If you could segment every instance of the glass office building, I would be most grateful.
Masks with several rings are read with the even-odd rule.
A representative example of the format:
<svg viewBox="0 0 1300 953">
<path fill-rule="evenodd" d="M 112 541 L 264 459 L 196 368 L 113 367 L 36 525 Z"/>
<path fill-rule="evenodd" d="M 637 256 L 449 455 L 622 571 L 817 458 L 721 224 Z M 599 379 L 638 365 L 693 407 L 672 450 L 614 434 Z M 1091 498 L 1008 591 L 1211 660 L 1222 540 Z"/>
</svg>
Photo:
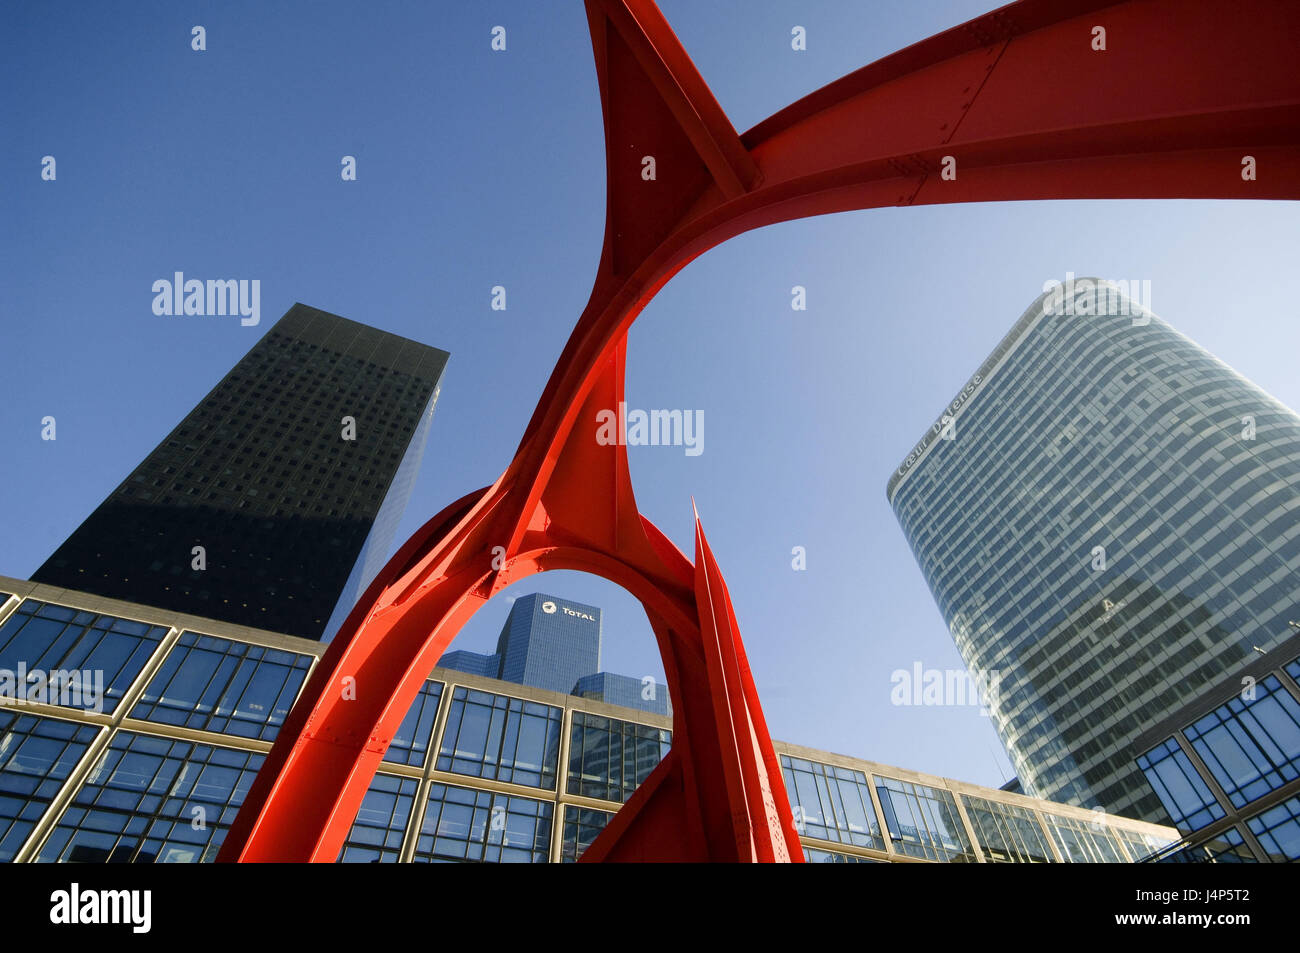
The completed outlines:
<svg viewBox="0 0 1300 953">
<path fill-rule="evenodd" d="M 1300 417 L 1105 282 L 1083 278 L 1071 287 L 1046 292 L 1035 301 L 889 479 L 887 496 L 962 657 L 975 676 L 995 687 L 990 712 L 1026 792 L 1036 796 L 1166 823 L 1166 810 L 1138 767 L 1139 737 L 1290 636 L 1289 620 L 1300 619 L 1300 521 Z"/>
<path fill-rule="evenodd" d="M 518 597 L 512 605 L 499 637 L 496 652 L 490 655 L 458 650 L 444 654 L 441 666 L 554 691 L 569 692 L 582 676 L 599 670 L 602 633 L 602 613 L 599 608 L 541 593 L 534 593 Z"/>
<path fill-rule="evenodd" d="M 581 676 L 599 670 L 602 626 L 602 611 L 595 607 L 538 593 L 521 596 L 513 605 L 498 642 L 497 653 L 501 660 L 500 679 L 559 692 L 569 692 Z"/>
<path fill-rule="evenodd" d="M 627 708 L 633 708 L 665 715 L 672 715 L 672 709 L 666 686 L 648 677 L 639 678 L 607 672 L 601 672 L 579 678 L 571 693 Z"/>
<path fill-rule="evenodd" d="M 655 681 L 599 671 L 603 633 L 602 609 L 540 592 L 516 598 L 503 626 L 495 652 L 490 655 L 461 650 L 444 653 L 440 667 L 548 690 L 575 694 L 611 704 L 665 714 L 672 714 L 666 686 Z"/>
<path fill-rule="evenodd" d="M 1292 862 L 1300 860 L 1300 636 L 1294 636 L 1277 649 L 1262 656 L 1138 739 L 1139 765 L 1175 825 L 1186 837 L 1154 859 L 1166 862 Z"/>
<path fill-rule="evenodd" d="M 211 862 L 307 677 L 326 648 L 319 642 L 0 577 L 0 686 L 5 672 L 102 672 L 95 692 L 0 697 L 0 862 Z M 386 753 L 337 859 L 344 862 L 569 862 L 577 859 L 672 748 L 672 719 L 579 697 L 439 668 L 426 680 Z M 1164 848 L 1178 837 L 1174 829 L 776 742 L 806 859 L 818 862 L 1008 862 L 1135 861 Z"/>
<path fill-rule="evenodd" d="M 296 303 L 31 577 L 48 584 L 309 638 L 331 636 L 386 560 L 425 448 L 447 352 Z"/>
</svg>

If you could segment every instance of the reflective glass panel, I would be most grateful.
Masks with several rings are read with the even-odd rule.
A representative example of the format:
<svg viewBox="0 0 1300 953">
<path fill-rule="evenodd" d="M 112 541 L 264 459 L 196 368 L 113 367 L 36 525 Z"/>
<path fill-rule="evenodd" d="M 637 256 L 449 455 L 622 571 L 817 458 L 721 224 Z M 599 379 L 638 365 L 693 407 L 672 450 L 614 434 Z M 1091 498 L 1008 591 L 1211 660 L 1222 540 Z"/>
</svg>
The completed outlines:
<svg viewBox="0 0 1300 953">
<path fill-rule="evenodd" d="M 605 827 L 615 813 L 585 808 L 565 805 L 563 837 L 561 848 L 561 862 L 568 863 L 577 861 Z"/>
<path fill-rule="evenodd" d="M 549 861 L 553 807 L 551 802 L 441 784 L 432 784 L 417 842 L 414 860 L 418 862 L 489 862 L 544 863 Z"/>
<path fill-rule="evenodd" d="M 890 837 L 896 851 L 911 856 L 940 861 L 970 863 L 975 862 L 975 856 L 959 816 L 953 796 L 949 791 L 884 777 L 876 777 L 876 789 L 883 808 Z"/>
<path fill-rule="evenodd" d="M 399 859 L 402 843 L 418 788 L 416 779 L 376 773 L 338 858 L 338 862 L 355 863 L 396 863 Z"/>
<path fill-rule="evenodd" d="M 885 850 L 879 823 L 871 800 L 869 784 L 865 773 L 851 769 L 783 755 L 780 760 L 797 832 L 803 836 Z"/>
<path fill-rule="evenodd" d="M 310 656 L 184 631 L 130 713 L 133 718 L 269 741 L 273 740 L 291 708 L 313 660 Z"/>
<path fill-rule="evenodd" d="M 436 764 L 437 770 L 493 779 L 555 790 L 562 710 L 557 707 L 457 686 L 454 691 L 442 744 Z"/>
<path fill-rule="evenodd" d="M 1079 863 L 1126 863 L 1117 838 L 1099 814 L 1097 820 L 1085 821 L 1081 819 L 1056 815 L 1048 813 L 1044 817 L 1064 861 Z"/>
<path fill-rule="evenodd" d="M 575 711 L 572 720 L 567 788 L 568 793 L 624 803 L 667 754 L 671 746 L 671 732 L 653 727 Z"/>
<path fill-rule="evenodd" d="M 1194 831 L 1224 816 L 1226 812 L 1218 803 L 1213 794 L 1175 738 L 1170 738 L 1139 757 L 1137 763 L 1158 795 L 1173 824 L 1185 832 Z"/>
<path fill-rule="evenodd" d="M 0 862 L 10 863 L 100 729 L 95 726 L 77 724 L 56 719 L 21 714 L 11 709 L 0 709 Z"/>
<path fill-rule="evenodd" d="M 1253 696 L 1248 688 L 1184 730 L 1184 735 L 1203 760 L 1234 806 L 1238 808 L 1300 776 L 1300 703 L 1283 687 L 1277 676 L 1268 676 L 1253 686 Z"/>
<path fill-rule="evenodd" d="M 1273 863 L 1300 861 L 1300 795 L 1289 799 L 1263 812 L 1248 820 L 1247 825 Z"/>
<path fill-rule="evenodd" d="M 986 861 L 994 863 L 1042 863 L 1055 861 L 1046 836 L 1035 812 L 1024 807 L 962 794 L 967 814 Z"/>
<path fill-rule="evenodd" d="M 805 861 L 809 863 L 872 863 L 883 862 L 873 859 L 844 853 L 805 846 L 803 850 Z"/>
<path fill-rule="evenodd" d="M 1203 843 L 1173 851 L 1157 858 L 1156 861 L 1162 863 L 1255 863 L 1256 859 L 1245 842 L 1243 835 L 1236 827 L 1231 827 Z"/>
<path fill-rule="evenodd" d="M 168 628 L 30 600 L 25 600 L 0 628 L 0 670 L 16 674 L 22 667 L 27 673 L 26 693 L 28 698 L 39 683 L 36 673 L 42 673 L 46 682 L 56 677 L 66 689 L 37 700 L 85 710 L 113 713 L 130 685 L 167 632 Z"/>
<path fill-rule="evenodd" d="M 393 763 L 419 766 L 425 763 L 444 683 L 426 680 L 386 751 L 384 760 Z"/>
<path fill-rule="evenodd" d="M 213 860 L 264 758 L 262 754 L 120 731 L 116 733 L 40 850 L 37 859 L 48 862 L 204 862 Z"/>
</svg>

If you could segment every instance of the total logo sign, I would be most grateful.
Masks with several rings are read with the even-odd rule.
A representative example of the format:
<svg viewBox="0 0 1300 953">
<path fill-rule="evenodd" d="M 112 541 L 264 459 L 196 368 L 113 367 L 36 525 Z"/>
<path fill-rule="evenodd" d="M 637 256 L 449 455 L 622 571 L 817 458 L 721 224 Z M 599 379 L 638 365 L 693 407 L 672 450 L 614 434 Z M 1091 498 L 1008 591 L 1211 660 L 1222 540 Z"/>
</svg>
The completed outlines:
<svg viewBox="0 0 1300 953">
<path fill-rule="evenodd" d="M 590 621 L 596 621 L 594 616 L 588 613 L 579 611 L 565 606 L 559 606 L 553 601 L 547 600 L 541 604 L 542 611 L 547 614 L 554 614 L 557 610 L 561 611 L 566 615 Z"/>
</svg>

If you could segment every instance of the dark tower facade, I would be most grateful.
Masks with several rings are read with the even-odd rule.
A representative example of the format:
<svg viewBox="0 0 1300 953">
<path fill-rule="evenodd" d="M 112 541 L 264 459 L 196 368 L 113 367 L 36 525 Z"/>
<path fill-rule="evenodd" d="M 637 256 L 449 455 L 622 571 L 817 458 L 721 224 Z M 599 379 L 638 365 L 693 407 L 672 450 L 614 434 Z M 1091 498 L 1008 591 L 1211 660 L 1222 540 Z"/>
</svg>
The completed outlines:
<svg viewBox="0 0 1300 953">
<path fill-rule="evenodd" d="M 31 577 L 35 581 L 313 639 L 333 634 L 358 596 L 383 563 L 418 470 L 449 353 L 301 304 L 294 305 Z"/>
</svg>

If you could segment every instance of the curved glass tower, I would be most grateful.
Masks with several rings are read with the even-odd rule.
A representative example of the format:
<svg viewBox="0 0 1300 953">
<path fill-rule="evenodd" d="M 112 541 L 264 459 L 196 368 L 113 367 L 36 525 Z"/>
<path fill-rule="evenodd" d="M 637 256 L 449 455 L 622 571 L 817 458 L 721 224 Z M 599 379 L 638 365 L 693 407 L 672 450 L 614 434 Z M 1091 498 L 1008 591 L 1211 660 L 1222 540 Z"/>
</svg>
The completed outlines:
<svg viewBox="0 0 1300 953">
<path fill-rule="evenodd" d="M 1136 766 L 1138 735 L 1294 633 L 1287 623 L 1300 617 L 1300 417 L 1105 282 L 1082 279 L 1041 295 L 893 474 L 886 493 L 964 661 L 991 690 L 990 707 L 997 730 L 1029 794 L 1166 823 L 1166 813 Z"/>
</svg>

